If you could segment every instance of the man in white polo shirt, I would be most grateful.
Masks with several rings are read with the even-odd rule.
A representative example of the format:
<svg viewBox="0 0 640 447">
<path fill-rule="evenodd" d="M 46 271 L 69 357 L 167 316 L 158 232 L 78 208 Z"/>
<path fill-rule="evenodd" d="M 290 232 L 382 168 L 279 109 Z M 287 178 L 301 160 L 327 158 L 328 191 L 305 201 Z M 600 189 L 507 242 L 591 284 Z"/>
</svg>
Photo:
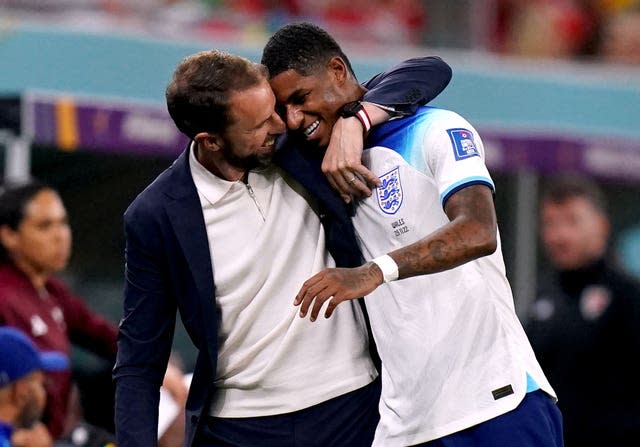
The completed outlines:
<svg viewBox="0 0 640 447">
<path fill-rule="evenodd" d="M 328 268 L 306 280 L 296 299 L 302 318 L 310 313 L 311 322 L 324 313 L 318 324 L 333 318 L 346 301 L 365 295 L 375 340 L 382 360 L 382 392 L 379 408 L 381 417 L 373 444 L 380 447 L 410 446 L 451 447 L 503 446 L 558 447 L 562 445 L 561 416 L 555 404 L 555 395 L 537 361 L 514 310 L 512 294 L 505 273 L 493 202 L 494 185 L 484 163 L 484 146 L 475 128 L 454 112 L 422 106 L 415 115 L 386 123 L 370 131 L 362 161 L 381 181 L 372 195 L 356 203 L 353 221 L 363 254 L 370 261 L 358 268 Z M 269 69 L 271 84 L 290 130 L 305 134 L 311 151 L 332 129 L 314 129 L 314 117 L 354 116 L 369 131 L 370 121 L 358 100 L 364 91 L 350 73 L 349 63 L 331 36 L 312 24 L 295 24 L 282 27 L 267 44 L 262 60 Z"/>
<path fill-rule="evenodd" d="M 243 58 L 214 50 L 193 54 L 178 64 L 166 93 L 168 110 L 178 128 L 192 140 L 177 160 L 136 198 L 125 213 L 126 253 L 126 276 L 124 316 L 120 324 L 117 361 L 114 370 L 116 389 L 116 428 L 119 447 L 156 445 L 159 380 L 169 357 L 177 308 L 186 329 L 199 352 L 187 402 L 187 446 L 334 446 L 369 447 L 378 418 L 379 381 L 368 351 L 368 336 L 360 306 L 355 300 L 342 307 L 333 318 L 316 326 L 297 317 L 297 311 L 291 304 L 303 280 L 325 267 L 360 263 L 360 255 L 347 211 L 339 196 L 331 189 L 317 167 L 289 146 L 276 150 L 276 140 L 286 128 L 274 109 L 275 98 L 268 83 L 266 69 Z M 446 86 L 437 79 L 436 86 L 416 96 L 429 99 Z M 444 69 L 442 74 L 448 82 L 448 67 L 440 59 L 431 61 Z M 304 175 L 298 183 L 293 176 Z"/>
</svg>

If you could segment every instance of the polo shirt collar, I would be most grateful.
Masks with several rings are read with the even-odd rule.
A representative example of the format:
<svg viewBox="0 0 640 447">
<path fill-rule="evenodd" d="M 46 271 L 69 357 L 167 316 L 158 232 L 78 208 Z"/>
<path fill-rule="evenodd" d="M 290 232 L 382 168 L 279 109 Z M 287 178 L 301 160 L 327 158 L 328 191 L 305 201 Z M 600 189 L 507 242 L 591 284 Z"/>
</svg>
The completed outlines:
<svg viewBox="0 0 640 447">
<path fill-rule="evenodd" d="M 203 195 L 207 201 L 213 204 L 217 202 L 235 186 L 241 183 L 240 181 L 228 181 L 215 175 L 206 169 L 197 159 L 195 155 L 195 141 L 192 141 L 189 148 L 189 163 L 192 177 L 195 185 L 199 193 Z"/>
</svg>

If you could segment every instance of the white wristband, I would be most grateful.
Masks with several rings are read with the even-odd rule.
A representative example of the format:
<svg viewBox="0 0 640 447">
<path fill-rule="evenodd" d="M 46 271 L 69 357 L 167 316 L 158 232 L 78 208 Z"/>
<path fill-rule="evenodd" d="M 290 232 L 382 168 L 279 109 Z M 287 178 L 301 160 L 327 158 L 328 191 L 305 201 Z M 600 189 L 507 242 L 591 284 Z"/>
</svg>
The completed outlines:
<svg viewBox="0 0 640 447">
<path fill-rule="evenodd" d="M 398 267 L 395 261 L 388 255 L 386 254 L 373 259 L 372 258 L 371 262 L 375 263 L 381 270 L 383 274 L 383 282 L 385 283 L 397 280 L 399 276 L 399 272 Z"/>
</svg>

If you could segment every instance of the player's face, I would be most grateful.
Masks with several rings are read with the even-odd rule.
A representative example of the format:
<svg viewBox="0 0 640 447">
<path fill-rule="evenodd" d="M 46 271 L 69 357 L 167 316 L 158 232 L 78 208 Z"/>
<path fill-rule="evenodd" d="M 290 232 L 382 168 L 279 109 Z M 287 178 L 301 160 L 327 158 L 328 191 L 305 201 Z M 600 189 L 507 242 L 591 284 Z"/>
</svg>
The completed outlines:
<svg viewBox="0 0 640 447">
<path fill-rule="evenodd" d="M 270 83 L 275 94 L 278 106 L 289 130 L 296 133 L 306 141 L 320 147 L 326 147 L 329 143 L 332 129 L 338 117 L 338 110 L 348 101 L 341 89 L 340 78 L 336 77 L 344 74 L 328 69 L 322 69 L 308 76 L 304 76 L 292 69 L 271 78 Z"/>
<path fill-rule="evenodd" d="M 18 401 L 19 411 L 17 425 L 19 427 L 30 427 L 41 418 L 46 404 L 46 393 L 44 385 L 45 377 L 42 371 L 34 371 L 20 380 L 15 386 L 20 387 L 18 394 Z"/>
<path fill-rule="evenodd" d="M 231 123 L 227 128 L 222 136 L 222 150 L 228 163 L 238 169 L 250 169 L 270 163 L 275 151 L 275 141 L 277 136 L 285 132 L 285 126 L 282 120 L 275 111 L 275 97 L 267 81 L 265 80 L 258 85 L 243 91 L 233 92 L 230 99 Z"/>
<path fill-rule="evenodd" d="M 558 268 L 562 270 L 572 270 L 584 267 L 601 257 L 606 249 L 609 227 L 606 217 L 586 199 L 581 197 L 574 197 L 560 203 L 543 201 L 540 211 L 540 228 L 543 245 L 551 262 Z"/>
<path fill-rule="evenodd" d="M 26 205 L 24 211 L 24 217 L 15 231 L 5 226 L 2 230 L 2 242 L 16 264 L 20 267 L 27 270 L 27 273 L 46 274 L 62 270 L 66 267 L 71 251 L 71 233 L 67 218 L 66 210 L 59 196 L 53 191 L 49 189 L 43 189 L 34 196 Z"/>
</svg>

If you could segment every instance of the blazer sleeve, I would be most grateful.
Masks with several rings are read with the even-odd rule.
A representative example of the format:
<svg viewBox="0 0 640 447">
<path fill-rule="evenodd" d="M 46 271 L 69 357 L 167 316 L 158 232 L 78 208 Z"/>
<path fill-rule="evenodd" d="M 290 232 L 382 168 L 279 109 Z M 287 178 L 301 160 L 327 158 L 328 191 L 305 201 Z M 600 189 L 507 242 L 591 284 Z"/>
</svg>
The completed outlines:
<svg viewBox="0 0 640 447">
<path fill-rule="evenodd" d="M 125 214 L 126 259 L 123 316 L 119 326 L 117 359 L 113 372 L 115 387 L 115 416 L 117 443 L 119 447 L 157 447 L 159 391 L 171 351 L 177 308 L 168 280 L 166 255 L 163 250 L 162 227 L 158 210 L 162 207 L 154 201 L 155 207 L 148 203 L 135 203 Z"/>
<path fill-rule="evenodd" d="M 368 90 L 363 97 L 365 101 L 394 108 L 399 113 L 405 115 L 413 114 L 418 107 L 431 101 L 441 93 L 449 83 L 452 77 L 452 71 L 449 65 L 438 56 L 429 56 L 409 59 L 402 62 L 388 70 L 375 76 L 362 84 Z"/>
</svg>

